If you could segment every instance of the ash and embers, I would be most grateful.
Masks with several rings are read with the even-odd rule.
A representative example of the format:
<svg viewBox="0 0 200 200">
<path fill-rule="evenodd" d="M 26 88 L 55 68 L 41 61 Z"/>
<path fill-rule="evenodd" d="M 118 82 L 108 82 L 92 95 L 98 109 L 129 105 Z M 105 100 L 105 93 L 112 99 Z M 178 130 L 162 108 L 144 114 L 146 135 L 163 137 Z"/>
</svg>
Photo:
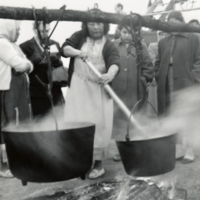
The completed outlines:
<svg viewBox="0 0 200 200">
<path fill-rule="evenodd" d="M 186 190 L 182 189 L 178 189 L 171 186 L 166 188 L 163 184 L 158 184 L 153 182 L 149 180 L 136 180 L 132 179 L 128 180 L 120 180 L 112 179 L 114 180 L 105 181 L 98 183 L 75 189 L 56 198 L 56 200 L 171 200 L 169 199 L 178 200 L 187 200 L 187 194 Z"/>
</svg>

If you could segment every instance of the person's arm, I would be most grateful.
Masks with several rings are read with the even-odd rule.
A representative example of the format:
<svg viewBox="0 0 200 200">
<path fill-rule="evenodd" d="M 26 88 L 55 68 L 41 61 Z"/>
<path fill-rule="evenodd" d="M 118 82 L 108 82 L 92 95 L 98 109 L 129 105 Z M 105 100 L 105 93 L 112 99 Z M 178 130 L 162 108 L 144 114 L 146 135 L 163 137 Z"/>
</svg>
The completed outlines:
<svg viewBox="0 0 200 200">
<path fill-rule="evenodd" d="M 87 52 L 82 51 L 74 48 L 70 46 L 65 46 L 63 49 L 63 54 L 67 57 L 78 57 L 83 59 L 84 60 L 88 59 L 87 58 Z"/>
<path fill-rule="evenodd" d="M 77 31 L 79 32 L 75 32 L 70 38 L 66 39 L 66 40 L 62 46 L 61 51 L 61 55 L 64 57 L 79 57 L 83 59 L 84 60 L 88 59 L 87 58 L 87 53 L 80 50 L 79 51 L 79 47 L 82 37 L 83 39 L 82 31 Z"/>
<path fill-rule="evenodd" d="M 119 51 L 116 45 L 110 41 L 107 41 L 107 49 L 103 54 L 105 53 L 107 55 L 103 58 L 106 59 L 106 64 L 108 68 L 107 73 L 103 74 L 99 81 L 100 84 L 107 84 L 111 82 L 119 72 L 120 68 L 119 59 L 120 61 Z"/>
<path fill-rule="evenodd" d="M 30 44 L 26 42 L 24 43 L 23 43 L 19 45 L 21 49 L 28 59 L 29 60 L 33 63 L 34 67 L 37 68 L 44 58 L 44 55 L 41 55 L 37 50 L 36 46 L 32 46 L 34 44 L 31 44 L 31 49 L 30 47 Z"/>
<path fill-rule="evenodd" d="M 119 67 L 116 65 L 114 64 L 110 66 L 107 73 L 102 75 L 102 76 L 99 80 L 99 84 L 107 84 L 113 80 L 117 74 L 119 70 Z"/>
<path fill-rule="evenodd" d="M 17 51 L 14 48 L 11 43 L 6 40 L 2 39 L 1 38 L 0 45 L 0 59 L 4 61 L 5 63 L 13 68 L 18 72 L 30 72 L 32 68 L 32 64 L 26 59 L 19 56 Z"/>
</svg>

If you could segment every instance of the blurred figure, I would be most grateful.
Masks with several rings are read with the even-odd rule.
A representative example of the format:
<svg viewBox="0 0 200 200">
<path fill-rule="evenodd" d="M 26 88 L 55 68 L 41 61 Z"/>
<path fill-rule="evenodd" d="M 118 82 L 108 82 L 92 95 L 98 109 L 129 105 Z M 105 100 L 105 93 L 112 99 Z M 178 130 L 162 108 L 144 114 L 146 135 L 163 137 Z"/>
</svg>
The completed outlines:
<svg viewBox="0 0 200 200">
<path fill-rule="evenodd" d="M 18 125 L 22 123 L 30 122 L 31 118 L 30 100 L 29 93 L 29 82 L 27 74 L 31 72 L 33 68 L 32 64 L 26 58 L 16 43 L 20 33 L 20 21 L 8 20 L 0 19 L 0 114 L 1 130 L 9 125 Z M 3 162 L 7 162 L 7 159 L 5 151 L 4 141 L 0 130 L 0 142 L 1 146 L 0 157 L 0 165 Z M 12 177 L 10 170 L 2 171 L 1 165 L 0 168 L 0 176 L 7 177 Z"/>
<path fill-rule="evenodd" d="M 158 112 L 160 116 L 165 116 L 170 115 L 171 104 L 173 101 L 172 96 L 173 92 L 174 92 L 199 84 L 200 80 L 200 43 L 199 36 L 194 33 L 171 33 L 170 35 L 159 41 L 158 50 L 159 53 L 158 58 L 156 61 L 156 75 L 158 86 Z M 188 163 L 194 161 L 194 155 L 193 151 L 189 146 L 189 141 L 187 135 L 188 133 L 184 132 L 184 125 L 179 132 L 186 135 L 182 138 L 184 144 L 187 148 L 183 159 L 183 163 Z M 184 19 L 180 11 L 172 11 L 168 17 L 168 22 L 179 23 L 184 23 Z"/>
<path fill-rule="evenodd" d="M 188 22 L 188 23 L 193 25 L 197 27 L 200 27 L 200 24 L 198 20 L 197 19 L 193 19 Z"/>
<path fill-rule="evenodd" d="M 118 3 L 115 7 L 115 13 L 118 14 L 126 15 L 126 14 L 123 10 L 123 5 L 120 3 Z M 116 39 L 120 38 L 120 33 L 121 31 L 119 29 L 119 24 L 116 28 L 115 35 L 114 39 L 116 40 Z"/>
<path fill-rule="evenodd" d="M 168 34 L 162 31 L 157 31 L 157 42 L 151 43 L 149 45 L 148 49 L 150 57 L 154 65 L 155 65 L 156 58 L 158 54 L 158 43 L 161 39 L 165 38 Z"/>
<path fill-rule="evenodd" d="M 194 26 L 198 28 L 200 27 L 200 24 L 198 20 L 196 19 L 192 19 L 194 20 L 190 20 L 188 23 L 193 25 Z M 197 33 L 199 36 L 200 38 L 200 33 Z"/>
<path fill-rule="evenodd" d="M 145 43 L 142 42 L 142 50 L 141 54 L 142 54 L 143 63 L 142 68 L 138 70 L 137 53 L 135 45 L 134 45 L 130 31 L 132 31 L 128 27 L 126 28 L 121 25 L 119 29 L 121 32 L 121 37 L 113 42 L 118 47 L 120 55 L 120 60 L 121 70 L 118 76 L 114 80 L 112 85 L 114 90 L 119 97 L 131 111 L 138 100 L 142 99 L 146 91 L 147 83 L 148 82 L 152 81 L 153 75 L 153 66 Z M 113 137 L 117 140 L 124 140 L 126 131 L 128 119 L 116 104 L 114 111 L 114 116 Z M 114 160 L 118 162 L 121 158 L 118 154 L 114 156 Z"/>
<path fill-rule="evenodd" d="M 40 33 L 41 37 L 40 39 L 35 23 L 33 24 L 33 28 L 35 35 L 33 38 L 21 44 L 20 47 L 27 57 L 33 64 L 34 68 L 33 72 L 29 74 L 30 82 L 30 90 L 32 109 L 33 114 L 34 118 L 40 118 L 45 116 L 51 109 L 51 105 L 44 88 L 38 80 L 37 81 L 36 74 L 40 79 L 40 80 L 46 84 L 50 83 L 49 82 L 47 73 L 48 67 L 47 62 L 45 56 L 43 45 L 45 43 L 45 39 L 48 35 L 50 30 L 50 24 L 46 24 L 45 29 L 44 28 L 43 22 L 39 22 L 39 25 L 38 29 Z M 60 58 L 60 44 L 52 40 L 49 40 L 50 48 L 50 56 L 52 69 L 62 66 L 62 62 Z M 54 105 L 64 105 L 64 99 L 62 94 L 61 87 L 53 84 L 52 91 L 53 101 Z"/>
<path fill-rule="evenodd" d="M 74 33 L 62 46 L 63 56 L 66 57 L 71 57 L 69 69 L 69 88 L 67 94 L 65 113 L 65 121 L 70 122 L 91 122 L 96 124 L 94 143 L 94 164 L 89 175 L 90 180 L 102 176 L 105 172 L 102 162 L 104 158 L 104 150 L 109 144 L 111 138 L 113 115 L 113 101 L 104 89 L 103 85 L 111 83 L 119 71 L 119 53 L 117 48 L 106 36 L 109 29 L 109 25 L 105 23 L 92 22 L 82 23 L 82 30 Z M 102 74 L 102 78 L 97 77 L 84 61 L 84 60 L 88 59 L 98 71 Z M 102 12 L 98 9 L 93 9 L 88 12 L 98 11 L 96 12 Z"/>
<path fill-rule="evenodd" d="M 120 3 L 118 3 L 115 7 L 115 13 L 117 14 L 121 14 L 126 15 L 126 14 L 123 10 L 123 5 Z"/>
</svg>

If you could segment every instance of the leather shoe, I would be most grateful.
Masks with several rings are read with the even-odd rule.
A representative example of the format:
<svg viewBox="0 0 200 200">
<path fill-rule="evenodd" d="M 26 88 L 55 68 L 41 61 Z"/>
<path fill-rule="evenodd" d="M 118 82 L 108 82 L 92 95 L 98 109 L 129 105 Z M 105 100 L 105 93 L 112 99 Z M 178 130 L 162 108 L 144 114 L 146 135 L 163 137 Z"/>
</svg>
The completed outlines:
<svg viewBox="0 0 200 200">
<path fill-rule="evenodd" d="M 182 163 L 182 164 L 186 164 L 190 163 L 194 161 L 193 159 L 183 158 Z"/>
<path fill-rule="evenodd" d="M 95 179 L 103 175 L 104 173 L 105 175 L 105 169 L 103 168 L 100 170 L 96 169 L 92 169 L 92 170 L 89 174 L 88 178 L 91 179 Z"/>
<path fill-rule="evenodd" d="M 121 156 L 118 154 L 116 154 L 113 158 L 114 161 L 121 161 Z"/>
</svg>

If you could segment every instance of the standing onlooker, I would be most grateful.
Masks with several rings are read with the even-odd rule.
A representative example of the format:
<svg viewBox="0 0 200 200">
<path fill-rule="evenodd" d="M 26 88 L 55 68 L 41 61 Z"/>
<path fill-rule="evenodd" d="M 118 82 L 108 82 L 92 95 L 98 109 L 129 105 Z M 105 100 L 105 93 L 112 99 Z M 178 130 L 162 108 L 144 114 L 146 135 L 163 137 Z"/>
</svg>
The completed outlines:
<svg viewBox="0 0 200 200">
<path fill-rule="evenodd" d="M 126 14 L 123 10 L 123 5 L 120 3 L 118 3 L 115 7 L 115 13 L 118 14 L 126 15 Z M 119 30 L 119 26 L 116 27 L 115 35 L 114 39 L 116 39 L 120 38 L 120 32 L 122 31 Z"/>
<path fill-rule="evenodd" d="M 50 30 L 50 24 L 46 24 L 45 29 L 44 31 L 44 27 L 43 22 L 39 22 L 38 30 L 37 29 L 35 22 L 33 25 L 35 36 L 31 39 L 21 44 L 20 47 L 27 57 L 33 64 L 34 68 L 33 72 L 29 74 L 30 82 L 30 89 L 31 101 L 33 116 L 36 117 L 42 117 L 48 113 L 51 109 L 51 105 L 44 88 L 41 84 L 36 77 L 36 74 L 40 79 L 40 80 L 46 84 L 50 83 L 49 82 L 47 73 L 48 67 L 46 60 L 45 62 L 45 57 L 43 45 L 45 41 L 45 39 L 48 35 Z M 51 61 L 52 69 L 55 68 L 59 67 L 62 65 L 62 61 L 60 59 L 60 44 L 52 40 L 49 40 L 50 50 L 50 54 L 52 48 L 54 52 L 54 54 L 50 56 Z M 64 100 L 61 89 L 61 86 L 53 85 L 52 90 L 53 101 L 54 105 L 62 105 L 64 104 Z M 38 31 L 39 31 L 41 36 L 41 38 L 40 39 L 39 35 Z"/>
<path fill-rule="evenodd" d="M 190 20 L 188 23 L 193 25 L 194 26 L 198 28 L 200 27 L 200 24 L 198 20 L 196 19 L 192 19 L 194 20 Z M 200 37 L 200 33 L 196 33 L 199 35 Z"/>
<path fill-rule="evenodd" d="M 162 31 L 157 31 L 157 42 L 150 43 L 148 48 L 149 54 L 154 65 L 155 65 L 156 58 L 158 55 L 158 43 L 161 39 L 165 38 L 168 34 Z"/>
<path fill-rule="evenodd" d="M 109 25 L 105 23 L 106 24 L 95 22 L 82 23 L 82 30 L 74 33 L 69 39 L 67 39 L 62 48 L 64 57 L 71 57 L 69 69 L 69 88 L 67 94 L 65 112 L 65 121 L 70 121 L 77 122 L 75 121 L 91 122 L 96 125 L 94 143 L 94 165 L 88 177 L 92 179 L 102 176 L 105 172 L 102 163 L 104 156 L 104 150 L 108 145 L 110 141 L 112 131 L 113 111 L 113 101 L 104 89 L 103 85 L 112 82 L 119 70 L 119 53 L 116 46 L 106 37 L 106 35 L 109 29 Z M 84 61 L 86 58 L 91 62 L 100 73 L 102 73 L 102 77 L 99 79 Z M 89 11 L 90 12 L 96 11 L 101 12 L 99 9 L 94 9 Z"/>
<path fill-rule="evenodd" d="M 170 110 L 170 106 L 172 101 L 171 94 L 176 91 L 192 86 L 200 82 L 200 43 L 199 36 L 194 33 L 172 33 L 164 39 L 160 40 L 158 49 L 159 53 L 158 59 L 156 62 L 156 75 L 158 87 L 158 111 L 159 115 L 167 115 Z M 168 22 L 180 23 L 184 23 L 184 19 L 180 11 L 172 11 L 168 17 Z M 187 163 L 194 160 L 194 154 L 192 149 L 187 146 L 184 158 L 182 163 Z M 189 143 L 188 139 L 183 143 Z M 188 132 L 184 134 L 189 134 Z"/>
<path fill-rule="evenodd" d="M 197 19 L 193 19 L 191 20 L 187 23 L 192 24 L 197 27 L 200 27 L 200 24 L 198 20 Z"/>
<path fill-rule="evenodd" d="M 29 82 L 27 74 L 31 72 L 33 68 L 32 64 L 27 60 L 25 56 L 20 49 L 16 42 L 19 36 L 20 27 L 20 23 L 16 21 L 12 20 L 8 20 L 0 19 L 0 115 L 1 129 L 11 124 L 18 125 L 25 122 L 30 121 L 31 117 L 30 101 L 29 94 Z M 2 172 L 0 167 L 0 176 L 8 177 L 12 177 L 9 170 Z M 1 148 L 0 162 L 2 162 L 2 157 L 6 157 L 1 154 L 5 155 L 5 147 Z M 0 129 L 0 144 L 4 143 L 2 135 Z"/>
<path fill-rule="evenodd" d="M 115 7 L 115 13 L 120 14 L 126 15 L 126 14 L 123 10 L 123 5 L 120 3 L 118 3 Z"/>
<path fill-rule="evenodd" d="M 165 38 L 168 34 L 162 31 L 157 31 L 157 42 L 150 43 L 148 49 L 150 57 L 154 66 L 155 66 L 155 62 L 158 55 L 158 43 L 161 39 Z M 154 76 L 152 83 L 150 85 L 149 83 L 148 92 L 148 101 L 151 103 L 155 110 L 156 111 L 158 110 L 157 101 L 157 84 Z M 148 107 L 148 111 L 149 115 L 150 115 L 155 117 L 155 112 L 151 109 L 153 108 Z"/>
<path fill-rule="evenodd" d="M 153 77 L 153 66 L 145 43 L 141 42 L 142 48 L 142 61 L 144 65 L 140 66 L 137 60 L 138 53 L 136 49 L 135 45 L 132 40 L 132 35 L 131 37 L 130 31 L 128 27 L 118 26 L 121 33 L 121 37 L 113 42 L 118 47 L 120 55 L 120 60 L 121 70 L 119 74 L 113 82 L 112 86 L 116 93 L 130 110 L 132 109 L 136 102 L 142 98 L 146 89 L 146 83 L 151 81 Z M 127 126 L 127 118 L 121 110 L 115 105 L 114 114 L 114 121 L 113 134 L 115 139 L 120 139 L 120 140 L 125 138 L 125 134 Z M 114 159 L 116 161 L 120 160 L 120 156 L 115 154 Z"/>
</svg>

